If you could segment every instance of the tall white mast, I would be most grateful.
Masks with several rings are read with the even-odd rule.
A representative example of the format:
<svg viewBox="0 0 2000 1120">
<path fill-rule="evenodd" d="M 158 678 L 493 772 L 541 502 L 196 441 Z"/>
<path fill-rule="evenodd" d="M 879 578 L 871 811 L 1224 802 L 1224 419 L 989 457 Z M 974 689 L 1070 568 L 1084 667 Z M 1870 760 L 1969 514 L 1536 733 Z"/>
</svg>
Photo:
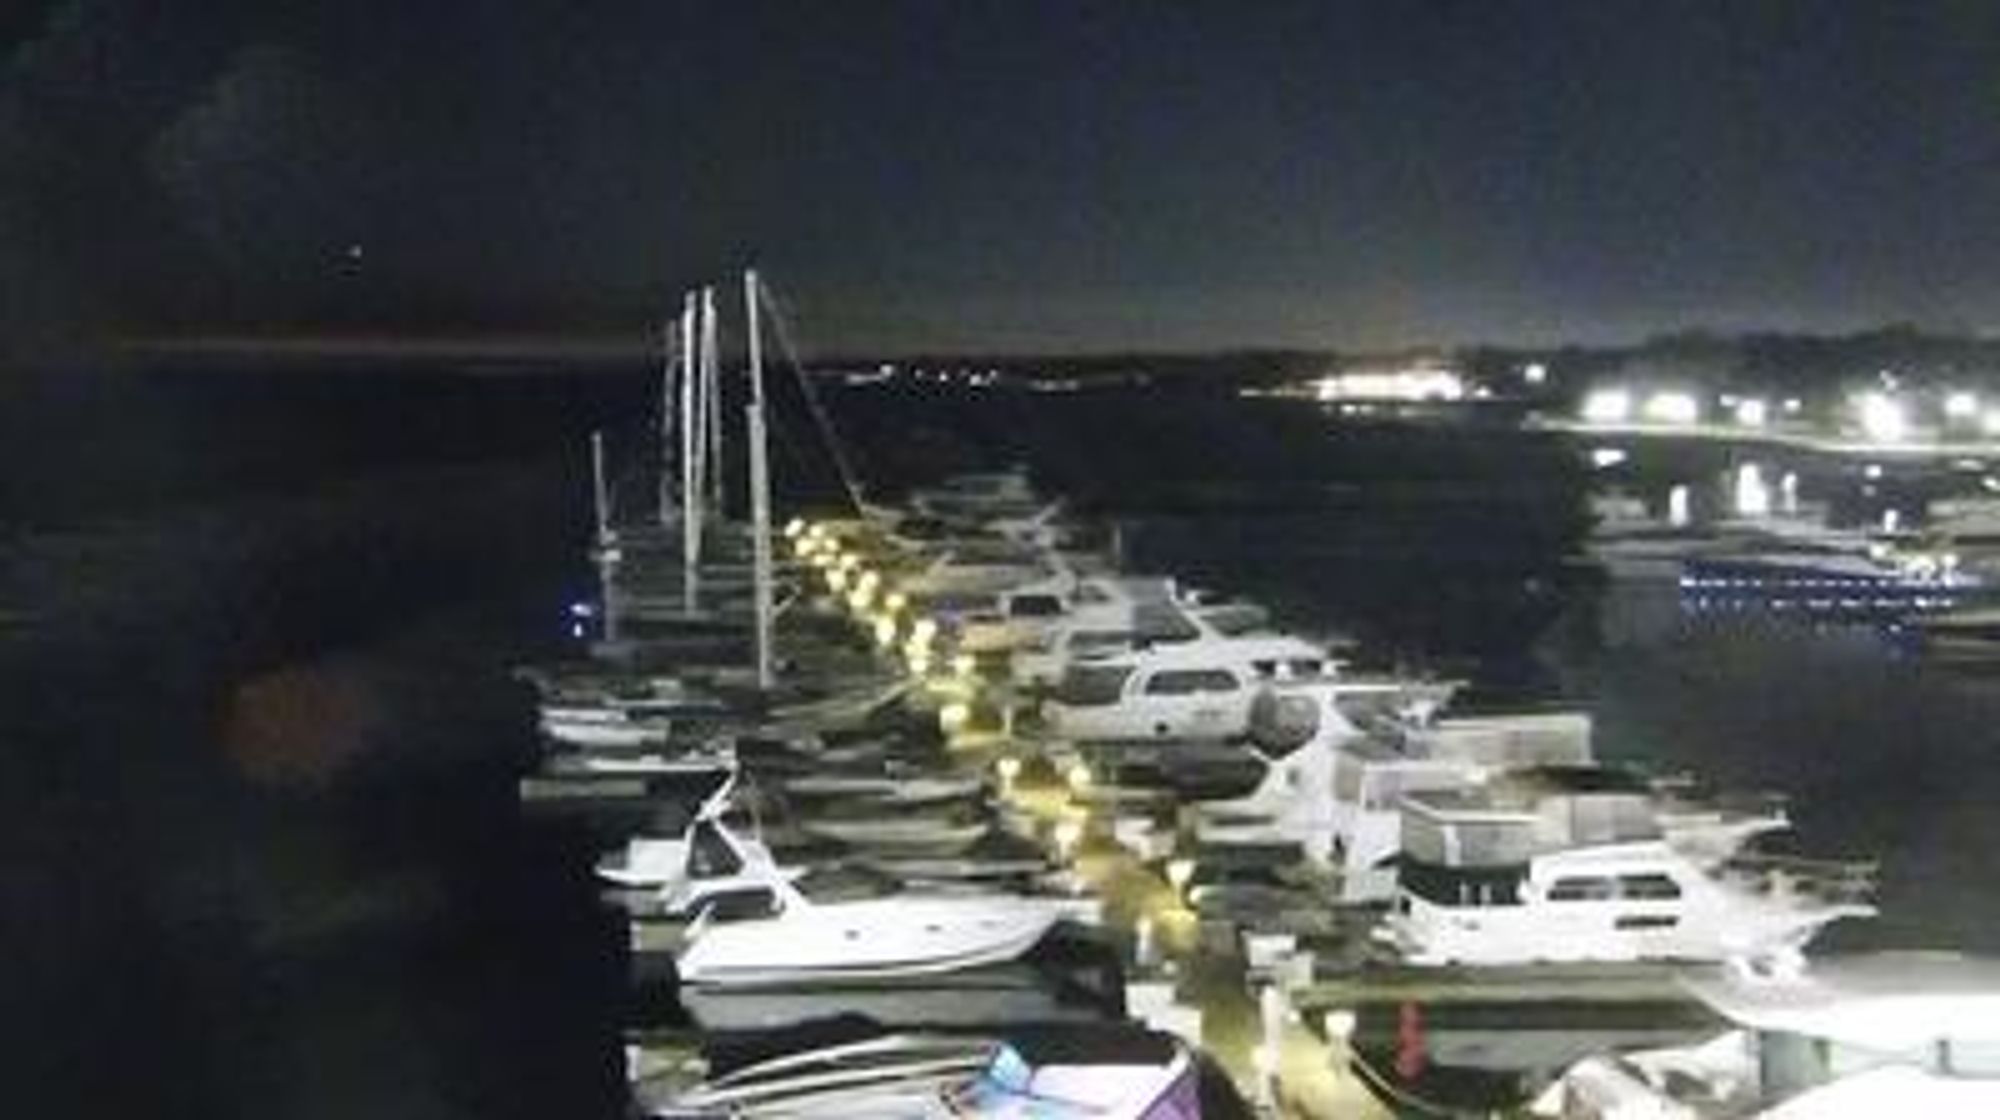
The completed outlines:
<svg viewBox="0 0 2000 1120">
<path fill-rule="evenodd" d="M 709 504 L 719 519 L 726 518 L 724 480 L 722 396 L 719 369 L 719 323 L 713 287 L 705 287 L 702 292 L 702 370 L 706 418 L 708 426 L 705 446 L 709 454 L 704 475 L 709 486 Z"/>
<path fill-rule="evenodd" d="M 663 529 L 674 522 L 676 511 L 672 473 L 676 466 L 675 441 L 677 426 L 675 422 L 677 379 L 682 342 L 677 319 L 670 319 L 663 328 L 661 378 L 660 382 L 657 515 L 658 522 Z"/>
<path fill-rule="evenodd" d="M 611 505 L 604 439 L 601 431 L 593 430 L 590 437 L 596 546 L 595 552 L 600 580 L 600 605 L 603 621 L 603 637 L 610 642 L 618 640 L 620 611 L 616 599 L 615 572 L 619 557 L 613 537 L 611 522 Z"/>
<path fill-rule="evenodd" d="M 593 504 L 596 540 L 599 549 L 608 548 L 612 542 L 610 501 L 603 434 L 601 430 L 593 430 L 590 439 L 593 489 Z"/>
<path fill-rule="evenodd" d="M 753 553 L 756 667 L 758 688 L 768 690 L 774 685 L 772 560 L 771 553 L 770 481 L 768 471 L 758 285 L 757 272 L 753 269 L 744 274 L 750 399 L 746 409 L 750 506 Z"/>
<path fill-rule="evenodd" d="M 681 480 L 683 565 L 683 609 L 691 614 L 697 608 L 701 530 L 699 455 L 701 427 L 698 421 L 697 401 L 696 336 L 697 300 L 694 292 L 685 294 L 680 322 L 679 461 Z"/>
</svg>

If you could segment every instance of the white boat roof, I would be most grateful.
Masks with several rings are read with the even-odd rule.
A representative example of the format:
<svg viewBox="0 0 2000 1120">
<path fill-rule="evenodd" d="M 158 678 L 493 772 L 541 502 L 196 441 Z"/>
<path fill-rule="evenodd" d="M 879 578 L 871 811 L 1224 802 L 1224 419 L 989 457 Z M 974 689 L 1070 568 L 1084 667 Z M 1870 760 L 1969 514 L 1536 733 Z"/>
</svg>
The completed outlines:
<svg viewBox="0 0 2000 1120">
<path fill-rule="evenodd" d="M 1525 820 L 1537 816 L 1543 803 L 1558 796 L 1607 795 L 1654 797 L 1655 791 L 1642 775 L 1615 767 L 1588 765 L 1546 765 L 1511 770 L 1478 787 L 1406 794 L 1406 806 L 1422 815 L 1449 820 L 1490 819 Z"/>
<path fill-rule="evenodd" d="M 1760 1120 L 1851 1120 L 1855 1118 L 1906 1115 L 1970 1120 L 2000 1115 L 2000 1081 L 1989 1078 L 1943 1076 L 1908 1065 L 1887 1065 L 1844 1077 L 1804 1092 L 1759 1115 Z"/>
<path fill-rule="evenodd" d="M 1201 668 L 1219 665 L 1233 665 L 1263 659 L 1305 659 L 1330 660 L 1326 652 L 1318 646 L 1299 638 L 1287 635 L 1257 635 L 1231 638 L 1207 637 L 1149 645 L 1142 648 L 1122 648 L 1084 654 L 1077 658 L 1078 663 L 1096 666 L 1130 666 L 1136 669 L 1171 667 Z"/>
<path fill-rule="evenodd" d="M 2000 959 L 1970 957 L 1954 953 L 1897 951 L 1815 961 L 1803 977 L 1759 980 L 1728 972 L 1689 977 L 1683 982 L 1697 997 L 1734 1022 L 1760 1030 L 1783 1031 L 1870 1048 L 1899 1049 L 1946 1039 L 1988 1042 L 2000 1041 Z"/>
</svg>

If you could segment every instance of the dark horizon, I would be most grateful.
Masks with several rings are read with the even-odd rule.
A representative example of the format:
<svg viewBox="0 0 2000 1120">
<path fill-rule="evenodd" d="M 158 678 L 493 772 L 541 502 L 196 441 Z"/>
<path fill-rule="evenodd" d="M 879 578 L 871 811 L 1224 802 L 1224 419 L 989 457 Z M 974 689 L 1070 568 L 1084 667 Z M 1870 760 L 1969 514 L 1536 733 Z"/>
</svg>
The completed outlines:
<svg viewBox="0 0 2000 1120">
<path fill-rule="evenodd" d="M 515 322 L 533 330 L 648 322 L 684 288 L 756 262 L 788 298 L 816 349 L 842 353 L 1297 349 L 1625 342 L 1692 326 L 1826 333 L 1895 322 L 1984 334 L 2000 323 L 2000 128 L 1989 108 L 2000 74 L 2000 11 L 1983 4 L 1272 3 L 1247 14 L 1228 6 L 850 3 L 430 5 L 67 0 L 0 26 L 0 278 L 8 343 L 231 324 L 350 324 L 401 330 Z"/>
</svg>

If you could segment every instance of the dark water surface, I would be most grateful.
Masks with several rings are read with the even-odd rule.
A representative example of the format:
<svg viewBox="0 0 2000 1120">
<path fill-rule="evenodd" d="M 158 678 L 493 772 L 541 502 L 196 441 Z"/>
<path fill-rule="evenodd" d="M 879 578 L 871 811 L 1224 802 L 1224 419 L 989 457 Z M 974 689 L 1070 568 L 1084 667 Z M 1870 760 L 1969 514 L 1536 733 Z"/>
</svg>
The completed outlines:
<svg viewBox="0 0 2000 1120">
<path fill-rule="evenodd" d="M 623 930 L 594 898 L 587 836 L 519 814 L 512 778 L 533 754 L 528 698 L 505 677 L 509 664 L 557 649 L 560 604 L 580 588 L 586 501 L 582 439 L 592 425 L 624 423 L 615 446 L 636 453 L 648 385 L 644 372 L 473 376 L 441 370 L 249 370 L 105 375 L 8 410 L 8 534 L 0 562 L 0 796 L 4 1049 L 38 1114 L 483 1117 L 616 1115 L 623 1106 L 617 1028 L 627 1018 Z M 863 473 L 884 488 L 955 468 L 1024 460 L 1085 510 L 1120 520 L 1132 563 L 1263 596 L 1298 626 L 1354 633 L 1376 661 L 1445 664 L 1500 696 L 1567 696 L 1595 707 L 1606 752 L 1790 790 L 1806 847 L 1883 857 L 1886 919 L 1865 938 L 1993 949 L 1989 862 L 1996 845 L 1995 690 L 1894 656 L 1869 633 L 1683 619 L 1657 589 L 1611 587 L 1566 560 L 1583 528 L 1581 472 L 1562 444 L 1486 426 L 1421 431 L 1333 425 L 1314 409 L 1196 389 L 1141 394 L 830 393 Z M 802 410 L 781 417 L 779 468 L 788 502 L 822 501 L 839 491 Z M 644 494 L 643 472 L 627 472 L 621 494 Z"/>
</svg>

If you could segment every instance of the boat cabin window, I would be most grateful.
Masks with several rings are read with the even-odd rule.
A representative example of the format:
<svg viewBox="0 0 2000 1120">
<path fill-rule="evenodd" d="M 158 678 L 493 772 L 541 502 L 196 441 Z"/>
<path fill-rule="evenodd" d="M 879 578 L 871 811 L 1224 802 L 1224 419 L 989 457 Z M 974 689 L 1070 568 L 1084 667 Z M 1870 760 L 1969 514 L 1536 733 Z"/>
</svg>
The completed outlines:
<svg viewBox="0 0 2000 1120">
<path fill-rule="evenodd" d="M 1009 602 L 1009 614 L 1013 617 L 1051 617 L 1063 614 L 1063 604 L 1058 596 L 1046 594 L 1027 594 L 1012 597 Z"/>
<path fill-rule="evenodd" d="M 1068 646 L 1071 652 L 1077 654 L 1125 648 L 1133 643 L 1134 635 L 1128 631 L 1076 631 L 1071 634 L 1068 640 Z"/>
<path fill-rule="evenodd" d="M 1233 674 L 1226 670 L 1210 669 L 1206 670 L 1163 670 L 1152 675 L 1146 683 L 1145 692 L 1151 695 L 1186 695 L 1204 693 L 1224 693 L 1236 691 L 1240 685 Z"/>
<path fill-rule="evenodd" d="M 1112 666 L 1078 665 L 1070 668 L 1063 676 L 1056 689 L 1056 699 L 1063 704 L 1075 707 L 1111 705 L 1117 703 L 1121 696 L 1126 682 L 1133 672 L 1130 667 Z"/>
<path fill-rule="evenodd" d="M 1286 659 L 1259 659 L 1252 662 L 1252 667 L 1258 677 L 1266 680 L 1312 678 L 1323 674 L 1325 665 L 1324 660 L 1311 658 L 1290 658 Z"/>
<path fill-rule="evenodd" d="M 1672 900 L 1682 897 L 1681 888 L 1670 876 L 1658 873 L 1619 876 L 1618 889 L 1621 898 L 1636 900 Z"/>
<path fill-rule="evenodd" d="M 687 857 L 688 873 L 692 878 L 701 879 L 723 877 L 739 873 L 744 865 L 741 856 L 723 835 L 714 822 L 705 820 L 697 823 L 692 834 Z"/>
<path fill-rule="evenodd" d="M 1400 865 L 1397 877 L 1399 886 L 1407 895 L 1423 899 L 1436 905 L 1452 907 L 1485 907 L 1520 905 L 1520 885 L 1526 870 L 1520 865 L 1473 868 L 1453 867 L 1407 859 Z"/>
<path fill-rule="evenodd" d="M 1559 879 L 1550 887 L 1546 897 L 1551 901 L 1592 901 L 1609 900 L 1617 897 L 1617 883 L 1609 877 L 1571 877 Z"/>
<path fill-rule="evenodd" d="M 781 910 L 775 891 L 768 887 L 756 887 L 719 891 L 702 899 L 701 913 L 709 922 L 718 924 L 741 921 L 749 921 L 773 917 Z"/>
</svg>

